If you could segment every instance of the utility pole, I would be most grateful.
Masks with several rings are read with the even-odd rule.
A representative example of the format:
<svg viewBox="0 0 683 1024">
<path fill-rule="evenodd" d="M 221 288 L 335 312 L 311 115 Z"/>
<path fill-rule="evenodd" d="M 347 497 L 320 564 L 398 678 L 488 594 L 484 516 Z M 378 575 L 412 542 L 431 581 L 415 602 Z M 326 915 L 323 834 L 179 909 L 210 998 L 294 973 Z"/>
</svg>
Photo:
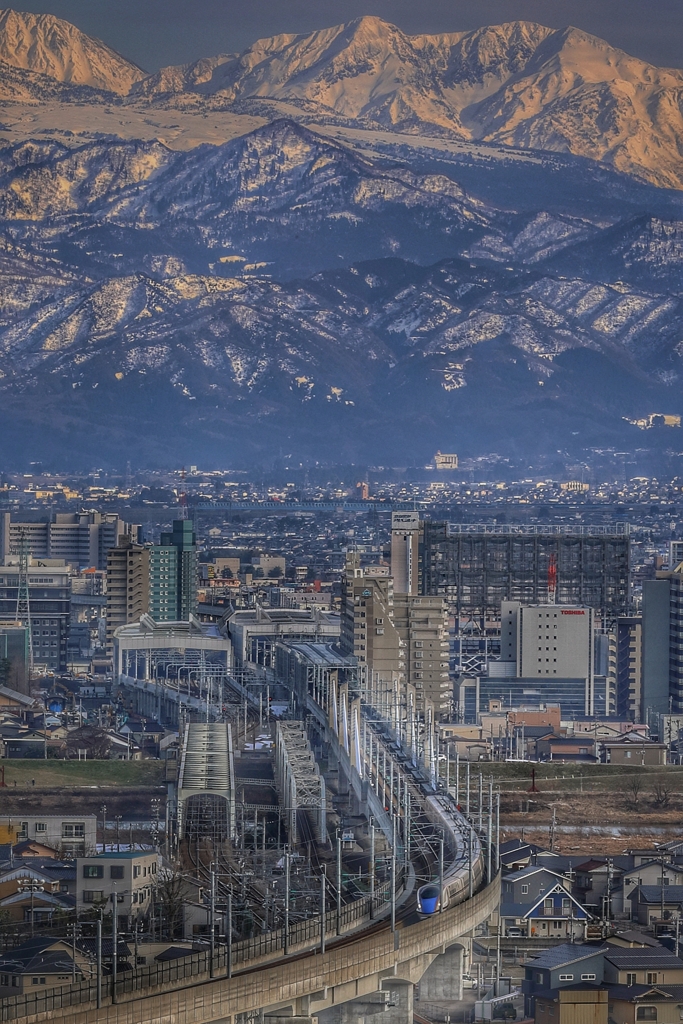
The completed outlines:
<svg viewBox="0 0 683 1024">
<path fill-rule="evenodd" d="M 341 935 L 341 904 L 342 894 L 341 890 L 342 884 L 342 843 L 340 835 L 338 831 L 336 842 L 336 934 Z"/>
<path fill-rule="evenodd" d="M 112 953 L 112 1003 L 115 1004 L 118 1002 L 117 991 L 117 943 L 118 939 L 117 932 L 117 893 L 115 889 L 112 895 L 112 940 L 113 944 Z"/>
<path fill-rule="evenodd" d="M 470 784 L 470 780 L 471 768 L 469 758 L 466 764 L 466 816 L 469 820 L 470 814 L 470 793 L 471 789 Z"/>
<path fill-rule="evenodd" d="M 97 922 L 96 954 L 97 1008 L 101 1008 L 102 1002 L 102 914 L 101 912 Z"/>
<path fill-rule="evenodd" d="M 284 954 L 288 956 L 289 950 L 290 904 L 290 855 L 288 850 L 284 854 L 285 862 L 285 900 L 284 923 L 284 936 L 283 940 L 284 950 Z"/>
</svg>

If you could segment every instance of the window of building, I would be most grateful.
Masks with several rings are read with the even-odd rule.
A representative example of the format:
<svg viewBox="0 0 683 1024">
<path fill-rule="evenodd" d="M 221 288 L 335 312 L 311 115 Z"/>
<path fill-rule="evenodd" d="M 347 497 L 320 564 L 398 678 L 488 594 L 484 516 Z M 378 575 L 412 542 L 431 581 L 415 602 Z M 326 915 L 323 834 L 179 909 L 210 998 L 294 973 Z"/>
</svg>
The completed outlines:
<svg viewBox="0 0 683 1024">
<path fill-rule="evenodd" d="M 657 984 L 657 972 L 647 972 L 647 984 Z"/>
<path fill-rule="evenodd" d="M 35 825 L 36 834 L 41 833 L 47 833 L 47 823 L 41 822 L 37 822 Z"/>
<path fill-rule="evenodd" d="M 653 1006 L 640 1006 L 636 1008 L 636 1021 L 646 1021 L 655 1022 L 658 1020 L 657 1013 L 657 1007 Z"/>
<path fill-rule="evenodd" d="M 573 981 L 574 979 L 574 975 L 572 974 L 560 974 L 559 976 L 559 980 L 562 981 L 568 982 L 569 981 Z"/>
<path fill-rule="evenodd" d="M 134 865 L 133 868 L 133 878 L 138 878 L 141 872 L 141 868 L 140 865 Z"/>
<path fill-rule="evenodd" d="M 596 973 L 585 973 L 581 975 L 581 981 L 592 981 L 596 980 Z"/>
<path fill-rule="evenodd" d="M 45 985 L 46 981 L 46 977 L 32 977 L 32 985 Z M 645 1019 L 652 1019 L 650 1018 L 642 1018 Z"/>
<path fill-rule="evenodd" d="M 100 879 L 104 877 L 103 865 L 86 865 L 83 866 L 83 878 L 96 878 Z"/>
<path fill-rule="evenodd" d="M 62 825 L 62 838 L 84 838 L 85 832 L 85 824 L 82 822 L 64 822 Z"/>
<path fill-rule="evenodd" d="M 82 895 L 82 903 L 94 903 L 99 901 L 103 899 L 103 890 L 83 890 Z"/>
<path fill-rule="evenodd" d="M 526 896 L 529 892 L 529 885 L 524 883 L 521 887 L 521 894 Z"/>
<path fill-rule="evenodd" d="M 110 869 L 110 875 L 111 879 L 124 879 L 124 869 L 123 865 L 112 865 Z"/>
<path fill-rule="evenodd" d="M 637 980 L 636 973 L 626 973 L 626 983 L 628 987 L 635 985 Z"/>
</svg>

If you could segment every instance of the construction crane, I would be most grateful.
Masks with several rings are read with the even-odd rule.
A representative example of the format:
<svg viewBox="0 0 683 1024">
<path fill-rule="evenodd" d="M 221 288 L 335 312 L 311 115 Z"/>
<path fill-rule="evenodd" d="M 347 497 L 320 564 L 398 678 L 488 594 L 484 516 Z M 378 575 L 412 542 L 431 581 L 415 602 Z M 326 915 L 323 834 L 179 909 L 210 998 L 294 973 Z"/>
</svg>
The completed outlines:
<svg viewBox="0 0 683 1024">
<path fill-rule="evenodd" d="M 557 557 L 555 553 L 549 555 L 548 574 L 548 604 L 552 605 L 556 605 L 557 585 Z"/>
</svg>

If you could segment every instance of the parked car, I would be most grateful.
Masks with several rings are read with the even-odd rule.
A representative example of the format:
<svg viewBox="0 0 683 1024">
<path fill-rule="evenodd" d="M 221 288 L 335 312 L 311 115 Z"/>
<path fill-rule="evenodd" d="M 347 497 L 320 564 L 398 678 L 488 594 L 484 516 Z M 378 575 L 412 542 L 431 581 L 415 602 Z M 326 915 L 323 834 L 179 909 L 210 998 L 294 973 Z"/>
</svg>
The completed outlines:
<svg viewBox="0 0 683 1024">
<path fill-rule="evenodd" d="M 507 934 L 506 932 L 508 938 L 522 938 L 525 934 L 522 928 L 518 926 L 512 926 L 507 928 Z"/>
<path fill-rule="evenodd" d="M 462 977 L 462 981 L 463 989 L 478 989 L 478 983 L 477 979 L 470 975 L 464 974 Z"/>
</svg>

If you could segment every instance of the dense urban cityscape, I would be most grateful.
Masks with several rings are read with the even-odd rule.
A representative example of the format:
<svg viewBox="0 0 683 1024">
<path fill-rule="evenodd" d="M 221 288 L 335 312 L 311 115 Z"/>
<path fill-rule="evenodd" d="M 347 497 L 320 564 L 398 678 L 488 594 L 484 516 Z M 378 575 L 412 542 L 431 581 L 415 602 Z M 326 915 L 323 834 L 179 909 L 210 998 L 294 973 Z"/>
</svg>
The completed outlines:
<svg viewBox="0 0 683 1024">
<path fill-rule="evenodd" d="M 678 822 L 683 799 L 677 768 L 683 757 L 683 655 L 679 654 L 683 573 L 683 481 L 636 478 L 596 481 L 585 466 L 576 479 L 479 479 L 441 452 L 423 469 L 291 467 L 254 476 L 245 471 L 188 469 L 70 474 L 5 472 L 0 479 L 0 718 L 3 863 L 0 867 L 0 994 L 16 1017 L 88 999 L 98 1008 L 159 986 L 186 988 L 191 979 L 226 977 L 302 951 L 344 948 L 344 936 L 387 931 L 398 949 L 405 929 L 455 906 L 481 906 L 418 980 L 392 981 L 318 1015 L 388 1013 L 397 1021 L 548 1018 L 576 1021 L 579 1005 L 598 1015 L 604 1000 L 638 1016 L 676 996 L 683 979 L 679 948 L 683 861 Z"/>
</svg>

